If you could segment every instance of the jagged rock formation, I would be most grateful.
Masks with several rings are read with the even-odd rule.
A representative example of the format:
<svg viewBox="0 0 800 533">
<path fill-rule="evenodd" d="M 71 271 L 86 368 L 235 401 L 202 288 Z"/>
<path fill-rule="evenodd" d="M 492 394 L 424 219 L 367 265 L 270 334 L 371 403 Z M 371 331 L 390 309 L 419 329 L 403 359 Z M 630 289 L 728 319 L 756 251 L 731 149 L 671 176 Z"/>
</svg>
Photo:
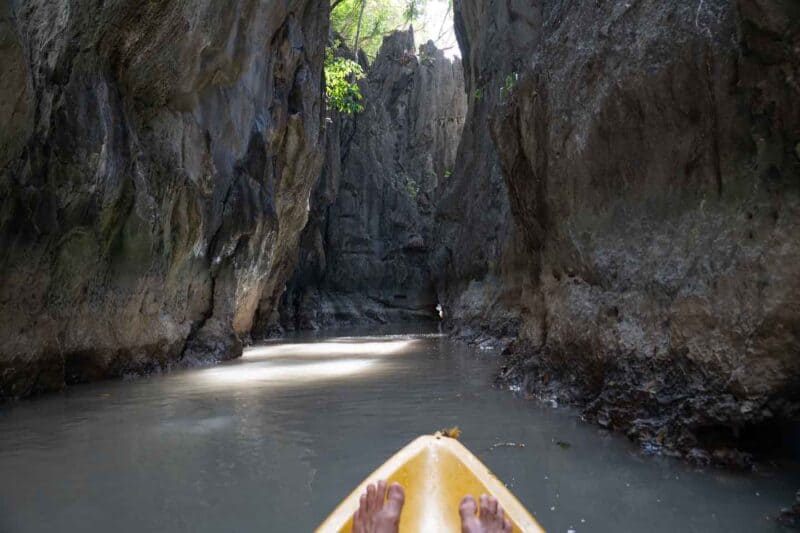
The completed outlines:
<svg viewBox="0 0 800 533">
<path fill-rule="evenodd" d="M 493 253 L 508 267 L 494 284 L 516 287 L 517 300 L 504 303 L 519 310 L 514 356 L 505 377 L 523 380 L 528 390 L 584 403 L 591 418 L 655 446 L 689 453 L 701 460 L 739 462 L 742 457 L 726 447 L 742 433 L 768 420 L 797 417 L 800 386 L 800 141 L 800 4 L 780 0 L 591 2 L 512 1 L 508 3 L 456 0 L 457 25 L 471 100 L 466 133 L 480 127 L 472 123 L 490 117 L 494 149 L 477 142 L 478 148 L 499 155 L 514 221 L 520 231 L 507 234 L 505 252 Z M 464 297 L 448 291 L 445 308 L 457 315 Z M 493 184 L 492 166 L 477 178 Z M 454 224 L 471 224 L 470 212 Z M 457 277 L 463 295 L 467 274 Z M 468 179 L 464 169 L 454 179 Z M 459 213 L 452 205 L 444 213 Z"/>
<path fill-rule="evenodd" d="M 489 132 L 490 115 L 500 99 L 500 86 L 506 72 L 512 72 L 527 49 L 515 44 L 515 39 L 525 43 L 532 37 L 523 20 L 507 20 L 502 29 L 464 17 L 483 17 L 489 8 L 479 1 L 457 5 L 454 22 L 461 49 L 468 104 L 467 115 L 452 177 L 441 184 L 436 201 L 436 245 L 430 261 L 445 320 L 454 334 L 471 341 L 490 341 L 493 336 L 509 343 L 519 331 L 521 306 L 520 295 L 528 276 L 525 252 L 520 242 L 518 228 L 511 215 L 508 194 L 497 152 Z M 470 47 L 478 34 L 485 47 L 478 49 Z"/>
<path fill-rule="evenodd" d="M 0 246 L 0 396 L 20 396 L 82 381 L 171 365 L 180 360 L 229 358 L 240 353 L 240 337 L 248 333 L 261 297 L 282 290 L 294 260 L 297 240 L 306 218 L 308 196 L 321 168 L 321 76 L 324 47 L 328 31 L 327 1 L 292 0 L 279 4 L 250 0 L 153 1 L 148 3 L 33 1 L 0 3 Z"/>
<path fill-rule="evenodd" d="M 309 225 L 304 234 L 298 272 L 285 297 L 282 321 L 285 327 L 314 327 L 332 323 L 368 321 L 384 322 L 433 318 L 437 302 L 427 258 L 433 243 L 433 217 L 437 185 L 451 175 L 466 107 L 461 66 L 450 61 L 431 42 L 421 47 L 416 55 L 412 30 L 389 34 L 362 84 L 365 110 L 352 119 L 337 117 L 329 127 L 329 145 L 325 171 L 317 189 Z"/>
</svg>

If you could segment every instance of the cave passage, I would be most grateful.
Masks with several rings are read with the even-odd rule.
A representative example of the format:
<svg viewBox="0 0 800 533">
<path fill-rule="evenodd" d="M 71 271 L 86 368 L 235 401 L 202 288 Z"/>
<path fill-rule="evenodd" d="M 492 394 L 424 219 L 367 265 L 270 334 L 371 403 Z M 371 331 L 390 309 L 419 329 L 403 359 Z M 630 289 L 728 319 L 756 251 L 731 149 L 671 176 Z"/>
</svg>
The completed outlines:
<svg viewBox="0 0 800 533">
<path fill-rule="evenodd" d="M 569 2 L 550 0 L 208 0 L 144 2 L 0 1 L 0 531 L 309 531 L 366 475 L 414 437 L 458 425 L 464 441 L 550 531 L 769 531 L 800 522 L 800 42 L 800 4 L 795 0 L 677 0 Z"/>
</svg>

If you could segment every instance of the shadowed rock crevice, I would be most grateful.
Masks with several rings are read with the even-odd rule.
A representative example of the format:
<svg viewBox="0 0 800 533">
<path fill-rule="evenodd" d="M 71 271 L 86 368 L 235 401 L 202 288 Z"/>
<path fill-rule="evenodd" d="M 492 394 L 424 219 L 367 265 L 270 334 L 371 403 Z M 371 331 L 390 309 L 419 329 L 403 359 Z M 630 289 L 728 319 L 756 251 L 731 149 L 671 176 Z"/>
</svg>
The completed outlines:
<svg viewBox="0 0 800 533">
<path fill-rule="evenodd" d="M 464 117 L 464 92 L 461 68 L 429 43 L 416 50 L 411 30 L 388 35 L 361 85 L 365 110 L 352 118 L 336 115 L 328 126 L 328 150 L 324 173 L 317 187 L 308 226 L 303 233 L 298 270 L 282 301 L 280 323 L 285 328 L 312 328 L 341 323 L 429 320 L 436 316 L 437 297 L 428 260 L 435 237 L 434 216 L 438 185 L 451 176 Z"/>
</svg>

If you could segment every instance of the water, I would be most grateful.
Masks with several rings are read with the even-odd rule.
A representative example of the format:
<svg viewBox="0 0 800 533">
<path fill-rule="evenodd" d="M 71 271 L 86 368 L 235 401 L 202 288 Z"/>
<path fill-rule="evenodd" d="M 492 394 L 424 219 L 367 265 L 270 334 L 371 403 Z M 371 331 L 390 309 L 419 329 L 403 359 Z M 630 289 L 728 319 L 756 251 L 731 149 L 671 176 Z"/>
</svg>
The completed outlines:
<svg viewBox="0 0 800 533">
<path fill-rule="evenodd" d="M 353 487 L 394 452 L 420 434 L 455 425 L 463 429 L 462 441 L 497 474 L 549 531 L 698 531 L 782 531 L 774 522 L 775 512 L 792 501 L 800 482 L 797 470 L 740 475 L 713 469 L 698 470 L 676 460 L 644 455 L 624 438 L 580 421 L 572 409 L 551 408 L 490 387 L 498 362 L 496 354 L 474 350 L 437 335 L 393 335 L 365 337 L 363 330 L 331 337 L 299 337 L 250 349 L 243 359 L 214 368 L 193 370 L 129 382 L 110 382 L 73 388 L 66 393 L 2 408 L 0 412 L 0 532 L 80 531 L 125 532 L 158 531 L 229 532 L 312 530 Z M 493 445 L 506 442 L 523 443 L 526 447 Z"/>
</svg>

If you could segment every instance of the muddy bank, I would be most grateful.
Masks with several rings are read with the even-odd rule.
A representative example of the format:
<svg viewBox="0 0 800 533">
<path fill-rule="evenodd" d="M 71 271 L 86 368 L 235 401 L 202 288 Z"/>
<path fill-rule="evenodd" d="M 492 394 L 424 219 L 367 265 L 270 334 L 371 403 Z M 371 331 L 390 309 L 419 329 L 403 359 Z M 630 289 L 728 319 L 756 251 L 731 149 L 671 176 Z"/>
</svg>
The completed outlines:
<svg viewBox="0 0 800 533">
<path fill-rule="evenodd" d="M 544 358 L 531 346 L 515 342 L 506 348 L 504 365 L 496 381 L 498 385 L 511 388 L 542 402 L 578 406 L 584 419 L 607 429 L 623 432 L 648 452 L 683 457 L 696 464 L 712 464 L 739 469 L 744 469 L 778 460 L 797 460 L 797 447 L 800 442 L 800 397 L 795 393 L 761 403 L 741 401 L 727 391 L 724 382 L 716 381 L 716 388 L 710 388 L 709 382 L 697 377 L 699 369 L 688 360 L 668 360 L 656 365 L 623 367 L 626 361 L 594 367 L 597 373 L 589 375 L 577 370 L 573 360 L 566 357 L 553 364 L 553 357 Z"/>
</svg>

